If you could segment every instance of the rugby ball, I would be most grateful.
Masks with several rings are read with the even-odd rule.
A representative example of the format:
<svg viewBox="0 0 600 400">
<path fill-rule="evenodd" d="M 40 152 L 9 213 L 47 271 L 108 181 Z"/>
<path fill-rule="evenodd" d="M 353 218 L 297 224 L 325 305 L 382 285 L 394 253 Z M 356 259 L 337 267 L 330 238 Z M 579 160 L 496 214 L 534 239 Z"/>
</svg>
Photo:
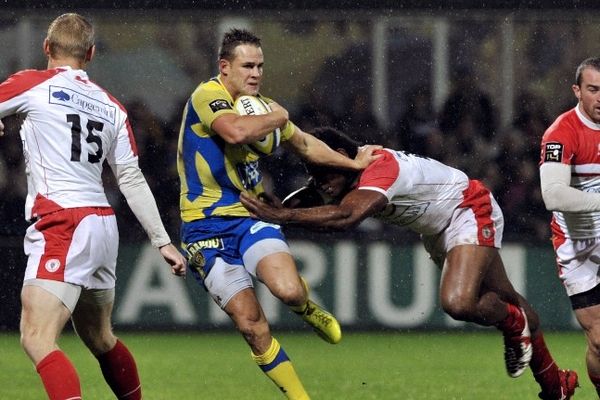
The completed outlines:
<svg viewBox="0 0 600 400">
<path fill-rule="evenodd" d="M 266 102 L 259 97 L 247 95 L 242 95 L 234 103 L 235 110 L 241 115 L 261 115 L 271 112 L 271 110 Z M 276 130 L 268 134 L 262 139 L 253 143 L 245 145 L 250 151 L 258 155 L 268 155 L 273 153 L 278 147 L 280 143 L 281 133 L 278 127 Z"/>
</svg>

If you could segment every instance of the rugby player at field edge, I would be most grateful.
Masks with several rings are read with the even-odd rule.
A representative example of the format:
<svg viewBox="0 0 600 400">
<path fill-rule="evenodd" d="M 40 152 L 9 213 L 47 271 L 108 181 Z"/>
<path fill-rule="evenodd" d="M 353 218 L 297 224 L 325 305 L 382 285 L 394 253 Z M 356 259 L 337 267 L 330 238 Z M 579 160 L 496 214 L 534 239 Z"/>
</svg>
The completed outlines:
<svg viewBox="0 0 600 400">
<path fill-rule="evenodd" d="M 559 116 L 544 134 L 541 143 L 540 176 L 542 197 L 548 210 L 553 212 L 551 225 L 553 246 L 555 251 L 559 277 L 565 288 L 576 317 L 587 338 L 586 364 L 589 377 L 600 397 L 600 243 L 600 167 L 600 58 L 588 58 L 577 67 L 572 88 L 578 103 L 575 107 Z"/>
<path fill-rule="evenodd" d="M 365 147 L 354 160 L 336 152 L 294 125 L 288 118 L 288 112 L 278 104 L 259 94 L 263 73 L 264 59 L 260 39 L 248 30 L 232 29 L 224 34 L 218 56 L 219 75 L 199 85 L 192 94 L 184 109 L 178 146 L 178 170 L 181 183 L 180 205 L 182 222 L 181 237 L 183 251 L 188 255 L 188 265 L 192 274 L 231 319 L 250 347 L 252 357 L 261 369 L 289 399 L 309 399 L 308 395 L 283 348 L 271 334 L 268 322 L 255 294 L 252 276 L 268 287 L 272 294 L 298 314 L 328 343 L 338 343 L 342 336 L 340 325 L 332 315 L 310 300 L 306 281 L 300 277 L 280 226 L 253 219 L 239 201 L 240 192 L 247 191 L 259 196 L 264 192 L 258 159 L 275 151 L 280 142 L 308 161 L 351 170 L 361 170 L 379 157 L 371 154 L 381 146 Z M 261 115 L 240 115 L 234 108 L 235 101 L 242 95 L 259 96 L 269 104 L 271 112 Z M 262 151 L 256 151 L 250 145 L 262 139 L 272 144 L 271 148 L 261 147 Z M 280 141 L 268 136 L 275 130 L 281 135 Z"/>
<path fill-rule="evenodd" d="M 119 239 L 115 215 L 106 198 L 101 177 L 104 160 L 111 166 L 120 189 L 132 210 L 155 246 L 177 275 L 184 275 L 186 260 L 172 243 L 162 223 L 154 198 L 138 165 L 137 149 L 126 111 L 110 94 L 90 80 L 84 69 L 95 53 L 93 26 L 82 16 L 70 13 L 59 16 L 50 25 L 42 48 L 48 59 L 48 70 L 27 70 L 16 73 L 0 84 L 0 117 L 16 114 L 25 115 L 21 133 L 27 167 L 28 188 L 25 215 L 32 222 L 26 233 L 24 244 L 28 259 L 21 296 L 22 309 L 20 326 L 22 346 L 39 373 L 48 396 L 52 400 L 81 399 L 81 389 L 78 375 L 72 363 L 57 345 L 57 340 L 69 318 L 81 339 L 98 360 L 104 377 L 118 399 L 136 400 L 143 397 L 135 360 L 127 348 L 112 332 L 111 320 L 115 291 L 115 273 Z"/>
<path fill-rule="evenodd" d="M 516 292 L 508 278 L 498 250 L 501 246 L 504 222 L 502 213 L 492 194 L 480 181 L 469 179 L 463 172 L 431 159 L 389 149 L 377 152 L 383 156 L 374 162 L 361 173 L 307 165 L 312 179 L 309 185 L 288 196 L 283 204 L 294 208 L 280 207 L 274 198 L 270 205 L 248 193 L 242 193 L 241 201 L 254 216 L 273 223 L 298 225 L 321 230 L 345 230 L 355 226 L 368 217 L 376 217 L 387 223 L 408 227 L 421 235 L 426 249 L 441 270 L 440 297 L 443 310 L 456 320 L 471 322 L 484 326 L 494 326 L 501 330 L 504 338 L 506 370 L 511 377 L 519 377 L 529 365 L 541 389 L 540 398 L 548 400 L 570 399 L 579 383 L 575 371 L 559 369 L 546 346 L 537 314 L 523 297 Z M 340 153 L 350 156 L 355 154 L 360 145 L 341 132 L 331 128 L 317 128 L 312 134 Z"/>
</svg>

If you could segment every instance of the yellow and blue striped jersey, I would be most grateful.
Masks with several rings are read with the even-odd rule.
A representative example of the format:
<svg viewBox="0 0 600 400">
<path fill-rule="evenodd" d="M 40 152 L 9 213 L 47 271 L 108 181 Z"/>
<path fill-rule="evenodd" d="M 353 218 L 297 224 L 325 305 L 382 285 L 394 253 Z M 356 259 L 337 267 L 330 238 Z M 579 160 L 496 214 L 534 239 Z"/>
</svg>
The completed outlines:
<svg viewBox="0 0 600 400">
<path fill-rule="evenodd" d="M 213 216 L 223 216 L 244 217 L 250 215 L 239 201 L 239 194 L 243 190 L 259 194 L 263 192 L 262 178 L 258 165 L 258 160 L 262 156 L 251 150 L 249 146 L 229 144 L 210 128 L 216 118 L 226 113 L 236 113 L 233 100 L 218 76 L 199 85 L 192 94 L 184 109 L 178 143 L 177 166 L 181 185 L 180 202 L 181 217 L 184 223 Z M 290 140 L 295 128 L 292 122 L 288 122 L 281 131 L 281 142 Z M 261 97 L 268 102 L 271 100 Z M 274 145 L 272 152 L 277 149 Z"/>
</svg>

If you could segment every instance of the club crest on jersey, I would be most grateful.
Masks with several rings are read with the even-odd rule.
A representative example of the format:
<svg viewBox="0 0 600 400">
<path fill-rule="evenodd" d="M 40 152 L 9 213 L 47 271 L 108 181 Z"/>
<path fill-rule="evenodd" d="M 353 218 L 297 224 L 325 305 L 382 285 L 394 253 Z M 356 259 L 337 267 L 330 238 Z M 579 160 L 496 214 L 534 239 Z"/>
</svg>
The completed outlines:
<svg viewBox="0 0 600 400">
<path fill-rule="evenodd" d="M 49 259 L 45 264 L 45 268 L 48 272 L 52 273 L 57 271 L 60 268 L 61 264 L 60 260 L 56 259 Z"/>
<path fill-rule="evenodd" d="M 493 226 L 491 225 L 487 225 L 483 227 L 481 232 L 484 239 L 488 240 L 492 237 L 493 233 Z"/>
<path fill-rule="evenodd" d="M 215 113 L 220 110 L 227 109 L 233 109 L 230 105 L 226 100 L 222 99 L 218 99 L 213 101 L 209 104 L 209 105 L 214 114 Z"/>
<path fill-rule="evenodd" d="M 563 145 L 561 143 L 552 142 L 546 143 L 545 148 L 545 153 L 544 162 L 562 162 L 563 149 Z"/>
</svg>

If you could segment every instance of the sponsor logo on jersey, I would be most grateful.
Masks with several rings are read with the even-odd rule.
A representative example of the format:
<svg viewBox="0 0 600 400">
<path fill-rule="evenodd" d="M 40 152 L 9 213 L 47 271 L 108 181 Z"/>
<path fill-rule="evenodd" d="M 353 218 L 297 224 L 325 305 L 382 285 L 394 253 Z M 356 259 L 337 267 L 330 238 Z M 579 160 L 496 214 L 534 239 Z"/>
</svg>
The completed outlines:
<svg viewBox="0 0 600 400">
<path fill-rule="evenodd" d="M 61 264 L 60 260 L 56 259 L 48 259 L 45 264 L 45 268 L 47 271 L 52 273 L 57 271 L 60 268 Z"/>
<path fill-rule="evenodd" d="M 255 234 L 255 233 L 264 228 L 271 227 L 275 229 L 280 229 L 280 225 L 265 222 L 261 221 L 256 222 L 252 227 L 251 225 L 250 232 L 251 234 Z"/>
<path fill-rule="evenodd" d="M 101 119 L 114 125 L 116 120 L 116 106 L 112 104 L 106 103 L 68 88 L 50 85 L 49 89 L 50 93 L 49 98 L 49 103 L 68 107 L 81 112 Z"/>
<path fill-rule="evenodd" d="M 545 153 L 544 162 L 562 162 L 563 148 L 563 144 L 555 142 L 550 142 L 545 144 Z"/>
<path fill-rule="evenodd" d="M 215 113 L 220 110 L 227 109 L 232 109 L 231 105 L 225 100 L 223 99 L 218 99 L 213 101 L 209 104 L 209 105 L 214 114 Z"/>
<path fill-rule="evenodd" d="M 390 203 L 386 205 L 385 209 L 378 214 L 378 217 L 385 219 L 395 224 L 402 226 L 410 225 L 425 214 L 430 204 L 429 202 L 425 202 L 421 203 L 408 205 Z"/>
<path fill-rule="evenodd" d="M 62 90 L 57 92 L 52 93 L 52 97 L 62 101 L 66 101 L 70 100 L 70 96 Z"/>
</svg>

